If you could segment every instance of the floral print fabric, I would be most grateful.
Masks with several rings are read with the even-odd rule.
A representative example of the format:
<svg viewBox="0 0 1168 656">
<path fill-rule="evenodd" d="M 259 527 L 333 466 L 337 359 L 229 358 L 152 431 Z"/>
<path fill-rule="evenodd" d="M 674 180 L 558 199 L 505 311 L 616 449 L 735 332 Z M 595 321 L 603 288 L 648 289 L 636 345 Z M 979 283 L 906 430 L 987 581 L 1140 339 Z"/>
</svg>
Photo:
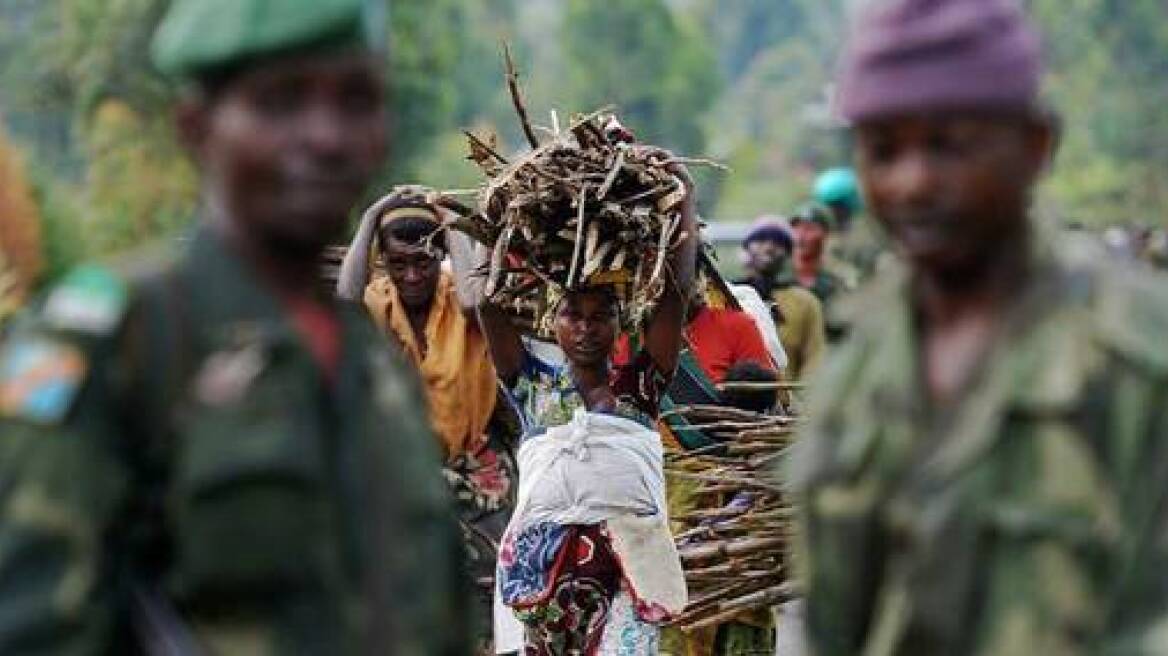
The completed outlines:
<svg viewBox="0 0 1168 656">
<path fill-rule="evenodd" d="M 563 654 L 654 654 L 658 627 L 644 621 L 637 613 L 636 602 L 624 586 L 622 569 L 604 525 L 562 525 L 543 521 L 503 537 L 496 570 L 503 602 L 514 609 L 525 626 L 525 656 L 559 656 Z M 540 439 L 548 428 L 567 424 L 584 402 L 572 378 L 569 365 L 558 346 L 528 340 L 524 366 L 508 397 L 520 420 L 522 439 Z M 645 352 L 626 366 L 614 368 L 611 385 L 618 400 L 616 415 L 653 428 L 664 381 Z"/>
</svg>

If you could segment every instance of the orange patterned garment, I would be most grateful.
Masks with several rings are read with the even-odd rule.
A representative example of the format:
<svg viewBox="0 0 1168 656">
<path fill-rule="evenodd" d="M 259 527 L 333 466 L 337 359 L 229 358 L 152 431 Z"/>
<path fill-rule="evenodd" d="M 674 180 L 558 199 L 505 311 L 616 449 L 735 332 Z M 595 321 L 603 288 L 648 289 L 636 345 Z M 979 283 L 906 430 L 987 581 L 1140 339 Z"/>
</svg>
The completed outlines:
<svg viewBox="0 0 1168 656">
<path fill-rule="evenodd" d="M 459 305 L 452 278 L 444 272 L 439 282 L 425 329 L 427 351 L 423 354 L 396 290 L 388 277 L 378 277 L 367 286 L 364 297 L 365 305 L 380 328 L 395 337 L 418 370 L 425 387 L 431 423 L 444 448 L 448 459 L 476 449 L 486 441 L 485 430 L 494 410 L 497 397 L 496 375 L 485 340 L 476 323 L 466 317 Z"/>
</svg>

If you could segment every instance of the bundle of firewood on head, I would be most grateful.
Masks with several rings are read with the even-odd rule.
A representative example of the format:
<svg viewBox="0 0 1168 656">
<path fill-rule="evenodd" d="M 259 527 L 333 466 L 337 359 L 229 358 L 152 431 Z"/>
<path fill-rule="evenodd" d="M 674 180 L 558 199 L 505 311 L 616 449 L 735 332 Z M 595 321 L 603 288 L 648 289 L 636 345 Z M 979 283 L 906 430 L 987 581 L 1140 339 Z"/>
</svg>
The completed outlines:
<svg viewBox="0 0 1168 656">
<path fill-rule="evenodd" d="M 703 431 L 717 442 L 712 447 L 666 454 L 666 472 L 672 479 L 692 482 L 700 501 L 698 509 L 671 518 L 689 590 L 689 603 L 684 614 L 673 623 L 686 631 L 723 623 L 749 611 L 771 608 L 795 596 L 789 574 L 788 553 L 793 513 L 773 475 L 778 460 L 793 440 L 796 419 L 788 416 L 776 416 L 719 406 L 684 406 L 671 411 L 682 415 L 695 428 Z"/>
<path fill-rule="evenodd" d="M 546 333 L 555 300 L 567 292 L 598 285 L 611 287 L 617 295 L 625 331 L 636 332 L 665 289 L 668 253 L 685 239 L 679 211 L 688 191 L 674 164 L 678 160 L 662 149 L 636 144 L 631 133 L 607 109 L 574 118 L 564 130 L 554 125 L 543 144 L 537 139 L 518 90 L 516 74 L 508 54 L 508 79 L 517 113 L 532 150 L 512 160 L 500 154 L 494 140 L 468 134 L 471 158 L 488 178 L 478 193 L 477 211 L 465 212 L 452 226 L 491 248 L 484 293 L 496 304 L 521 318 L 529 332 Z"/>
</svg>

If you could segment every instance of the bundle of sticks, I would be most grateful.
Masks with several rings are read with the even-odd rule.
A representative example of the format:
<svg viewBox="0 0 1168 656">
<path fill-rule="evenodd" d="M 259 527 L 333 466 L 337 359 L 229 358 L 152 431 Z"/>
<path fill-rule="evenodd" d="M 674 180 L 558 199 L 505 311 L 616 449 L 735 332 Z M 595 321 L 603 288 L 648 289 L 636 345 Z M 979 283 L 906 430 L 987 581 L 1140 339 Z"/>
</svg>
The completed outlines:
<svg viewBox="0 0 1168 656">
<path fill-rule="evenodd" d="M 793 515 L 773 474 L 778 460 L 793 439 L 795 418 L 772 416 L 719 406 L 684 406 L 671 411 L 682 415 L 693 426 L 718 441 L 714 447 L 666 455 L 666 473 L 673 479 L 695 483 L 699 509 L 671 518 L 691 600 L 684 613 L 673 622 L 684 630 L 694 630 L 726 622 L 747 611 L 770 608 L 793 598 L 795 592 L 789 580 L 787 552 Z"/>
<path fill-rule="evenodd" d="M 499 153 L 496 141 L 467 132 L 471 158 L 483 172 L 487 180 L 477 192 L 477 207 L 451 224 L 492 249 L 484 291 L 499 305 L 531 320 L 536 330 L 548 309 L 548 290 L 562 292 L 598 284 L 612 285 L 619 297 L 629 329 L 636 329 L 665 289 L 668 253 L 686 236 L 679 230 L 681 205 L 687 193 L 683 182 L 670 168 L 678 160 L 660 149 L 635 144 L 631 135 L 608 109 L 574 118 L 562 131 L 555 116 L 542 144 L 529 120 L 510 53 L 506 53 L 507 79 L 518 118 L 531 150 L 512 160 Z"/>
</svg>

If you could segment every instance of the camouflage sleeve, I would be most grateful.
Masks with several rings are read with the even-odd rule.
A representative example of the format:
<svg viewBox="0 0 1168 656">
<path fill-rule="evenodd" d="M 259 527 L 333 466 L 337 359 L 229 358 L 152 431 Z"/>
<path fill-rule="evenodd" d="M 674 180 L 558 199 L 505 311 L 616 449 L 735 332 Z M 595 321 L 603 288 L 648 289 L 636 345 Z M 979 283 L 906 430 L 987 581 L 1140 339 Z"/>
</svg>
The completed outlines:
<svg viewBox="0 0 1168 656">
<path fill-rule="evenodd" d="M 108 546 L 115 533 L 112 529 L 126 495 L 128 476 L 109 439 L 117 431 L 108 409 L 109 384 L 99 350 L 57 335 L 43 335 L 21 330 L 10 335 L 0 347 L 0 497 L 0 654 L 63 654 L 108 652 L 112 648 L 118 605 L 112 578 L 112 558 Z"/>
<path fill-rule="evenodd" d="M 405 656 L 460 656 L 471 652 L 471 589 L 466 576 L 461 535 L 456 524 L 453 501 L 441 474 L 441 462 L 436 440 L 427 421 L 420 383 L 409 367 L 397 360 L 382 372 L 381 396 L 395 419 L 394 430 L 385 432 L 388 438 L 376 447 L 389 449 L 403 479 L 399 485 L 381 487 L 373 496 L 372 503 L 380 509 L 369 516 L 388 518 L 371 524 L 373 544 L 385 545 L 384 556 L 375 560 L 372 579 L 383 583 L 374 586 L 374 606 L 393 610 L 384 615 L 400 618 L 397 626 L 374 627 L 395 635 L 373 636 L 372 644 L 397 644 L 396 652 Z"/>
<path fill-rule="evenodd" d="M 854 344 L 841 348 L 812 380 L 810 397 L 805 413 L 809 420 L 780 470 L 784 484 L 798 512 L 791 551 L 797 579 L 806 601 L 806 635 L 809 652 L 820 656 L 856 653 L 863 631 L 863 612 L 859 609 L 864 593 L 864 573 L 870 569 L 864 560 L 870 529 L 864 488 L 840 479 L 838 468 L 841 431 L 846 431 L 841 408 L 846 407 L 863 358 L 861 347 Z"/>
<path fill-rule="evenodd" d="M 1168 653 L 1168 577 L 1163 576 L 1168 567 L 1168 479 L 1168 381 L 1160 386 L 1157 397 L 1155 417 L 1146 426 L 1150 447 L 1148 457 L 1142 460 L 1142 472 L 1132 480 L 1132 495 L 1128 498 L 1129 513 L 1133 514 L 1132 538 L 1128 557 L 1123 559 L 1116 583 L 1117 587 L 1107 607 L 1109 625 L 1100 654 L 1148 655 Z M 1148 519 L 1139 521 L 1141 513 Z"/>
<path fill-rule="evenodd" d="M 1106 452 L 1119 495 L 1124 531 L 1115 574 L 1110 578 L 1112 592 L 1105 601 L 1105 628 L 1099 654 L 1168 654 L 1168 578 L 1163 575 L 1168 566 L 1168 375 L 1168 351 L 1163 341 L 1168 332 L 1168 277 L 1137 272 L 1117 271 L 1105 282 L 1095 315 L 1098 322 L 1097 334 L 1110 355 L 1107 380 L 1101 386 L 1105 420 L 1098 428 L 1107 441 L 1099 447 Z"/>
</svg>

